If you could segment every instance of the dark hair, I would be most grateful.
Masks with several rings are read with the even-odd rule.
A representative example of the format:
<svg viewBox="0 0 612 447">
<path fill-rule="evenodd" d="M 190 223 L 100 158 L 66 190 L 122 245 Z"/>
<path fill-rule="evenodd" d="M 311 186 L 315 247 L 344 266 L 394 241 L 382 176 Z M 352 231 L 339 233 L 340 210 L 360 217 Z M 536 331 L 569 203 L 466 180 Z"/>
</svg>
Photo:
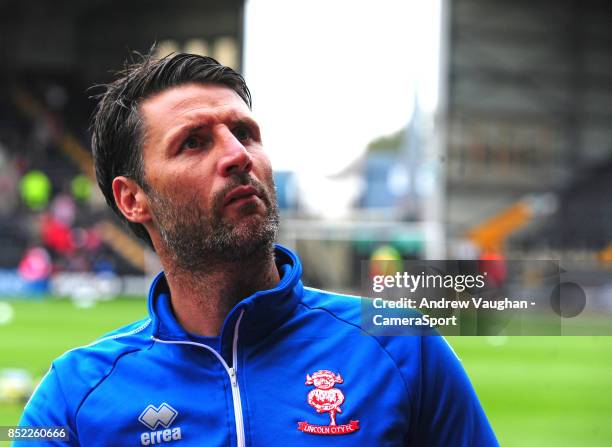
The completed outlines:
<svg viewBox="0 0 612 447">
<path fill-rule="evenodd" d="M 191 54 L 179 53 L 156 59 L 150 55 L 137 55 L 141 60 L 126 65 L 114 82 L 98 86 L 105 90 L 95 97 L 99 99 L 91 120 L 92 148 L 97 182 L 109 206 L 127 224 L 134 234 L 145 241 L 152 247 L 150 236 L 143 225 L 127 221 L 116 205 L 112 190 L 112 183 L 115 177 L 122 176 L 135 180 L 143 189 L 148 190 L 145 178 L 142 152 L 143 144 L 143 131 L 139 107 L 144 100 L 168 88 L 192 82 L 224 85 L 235 91 L 251 109 L 251 95 L 242 76 L 229 67 L 222 65 L 213 58 Z"/>
</svg>

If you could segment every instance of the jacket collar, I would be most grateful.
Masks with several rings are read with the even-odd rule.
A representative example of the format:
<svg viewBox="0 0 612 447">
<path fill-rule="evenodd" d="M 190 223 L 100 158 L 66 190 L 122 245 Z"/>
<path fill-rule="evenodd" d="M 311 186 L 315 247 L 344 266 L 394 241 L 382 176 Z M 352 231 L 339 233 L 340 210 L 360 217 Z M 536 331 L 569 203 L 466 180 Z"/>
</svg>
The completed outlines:
<svg viewBox="0 0 612 447">
<path fill-rule="evenodd" d="M 302 269 L 299 259 L 291 250 L 279 245 L 275 245 L 275 261 L 282 280 L 272 289 L 259 291 L 237 303 L 226 317 L 221 331 L 221 345 L 224 352 L 233 339 L 233 330 L 239 315 L 244 310 L 243 317 L 240 324 L 240 341 L 255 341 L 264 337 L 286 321 L 293 312 L 303 294 L 303 286 L 301 281 Z M 149 290 L 148 301 L 148 308 L 152 321 L 153 337 L 173 341 L 190 340 L 190 336 L 180 325 L 176 320 L 171 310 L 170 295 L 164 272 L 160 272 L 154 280 Z"/>
</svg>

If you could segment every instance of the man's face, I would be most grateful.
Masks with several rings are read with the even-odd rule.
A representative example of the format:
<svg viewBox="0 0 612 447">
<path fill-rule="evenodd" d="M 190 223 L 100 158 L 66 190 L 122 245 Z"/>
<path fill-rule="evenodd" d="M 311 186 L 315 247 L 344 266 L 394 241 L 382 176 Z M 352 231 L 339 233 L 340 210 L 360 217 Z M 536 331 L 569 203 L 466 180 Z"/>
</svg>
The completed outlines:
<svg viewBox="0 0 612 447">
<path fill-rule="evenodd" d="M 172 255 L 178 267 L 189 269 L 204 268 L 211 259 L 238 260 L 262 250 L 270 250 L 278 225 L 278 212 L 270 162 L 263 150 L 259 128 L 243 100 L 232 89 L 214 84 L 186 84 L 168 89 L 145 100 L 141 106 L 144 134 L 143 157 L 145 172 L 145 190 L 154 225 L 159 233 L 167 251 Z"/>
</svg>

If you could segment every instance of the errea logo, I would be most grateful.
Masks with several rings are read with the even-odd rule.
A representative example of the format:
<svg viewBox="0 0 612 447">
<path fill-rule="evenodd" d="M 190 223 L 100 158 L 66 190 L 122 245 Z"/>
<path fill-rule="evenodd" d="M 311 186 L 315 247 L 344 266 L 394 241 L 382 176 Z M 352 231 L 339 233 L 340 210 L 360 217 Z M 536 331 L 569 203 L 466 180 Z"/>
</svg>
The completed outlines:
<svg viewBox="0 0 612 447">
<path fill-rule="evenodd" d="M 155 430 L 160 425 L 167 429 L 171 423 L 172 423 L 178 414 L 178 412 L 166 403 L 162 403 L 158 409 L 152 405 L 147 406 L 138 419 L 151 430 Z"/>
<path fill-rule="evenodd" d="M 169 428 L 178 415 L 178 412 L 164 401 L 158 408 L 152 405 L 148 405 L 138 418 L 139 421 L 152 431 L 141 433 L 140 439 L 143 446 L 153 445 L 182 439 L 181 428 L 179 427 Z M 165 429 L 157 430 L 160 426 Z"/>
</svg>

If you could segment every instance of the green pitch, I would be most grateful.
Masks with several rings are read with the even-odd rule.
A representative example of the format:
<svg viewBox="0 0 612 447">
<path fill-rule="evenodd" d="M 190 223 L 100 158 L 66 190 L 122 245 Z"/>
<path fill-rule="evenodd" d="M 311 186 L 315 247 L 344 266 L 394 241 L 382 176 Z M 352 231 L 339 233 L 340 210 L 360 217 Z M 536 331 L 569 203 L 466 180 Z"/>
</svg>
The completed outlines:
<svg viewBox="0 0 612 447">
<path fill-rule="evenodd" d="M 602 447 L 612 445 L 612 343 L 612 337 L 505 337 L 459 337 L 449 338 L 470 376 L 502 446 L 519 447 L 563 447 L 567 446 Z"/>
<path fill-rule="evenodd" d="M 448 337 L 466 368 L 503 447 L 562 447 L 566 446 L 601 447 L 612 446 L 612 337 Z M 44 375 L 52 359 L 71 348 L 89 343 L 110 330 L 141 318 L 147 314 L 145 301 L 122 299 L 98 304 L 91 308 L 79 309 L 68 301 L 50 300 L 31 302 L 10 302 L 14 315 L 11 321 L 0 325 L 0 368 L 25 368 L 38 378 Z M 0 426 L 17 424 L 22 404 L 0 404 Z"/>
</svg>

